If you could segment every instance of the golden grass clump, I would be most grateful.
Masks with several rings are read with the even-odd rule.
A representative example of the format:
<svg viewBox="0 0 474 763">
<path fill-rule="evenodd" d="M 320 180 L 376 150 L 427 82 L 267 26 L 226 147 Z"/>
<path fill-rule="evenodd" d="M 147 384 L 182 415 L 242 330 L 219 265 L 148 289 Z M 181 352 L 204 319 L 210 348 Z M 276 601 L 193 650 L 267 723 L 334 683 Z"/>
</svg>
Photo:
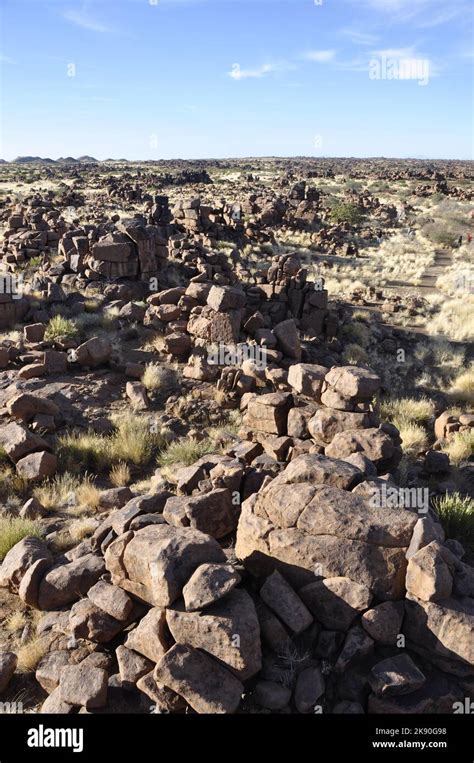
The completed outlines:
<svg viewBox="0 0 474 763">
<path fill-rule="evenodd" d="M 187 466 L 192 465 L 196 460 L 209 453 L 216 453 L 219 449 L 215 442 L 209 438 L 198 441 L 184 437 L 171 442 L 159 455 L 157 460 L 160 466 L 171 466 L 178 463 Z"/>
<path fill-rule="evenodd" d="M 125 486 L 129 484 L 131 480 L 131 474 L 129 465 L 123 462 L 119 462 L 113 466 L 109 473 L 109 478 L 112 484 L 116 487 L 120 487 Z"/>
<path fill-rule="evenodd" d="M 61 336 L 64 337 L 74 337 L 79 333 L 76 324 L 71 320 L 60 315 L 56 315 L 51 318 L 47 324 L 44 337 L 45 341 L 51 341 Z"/>
<path fill-rule="evenodd" d="M 469 368 L 461 372 L 453 381 L 447 392 L 449 398 L 457 402 L 464 402 L 470 404 L 474 404 L 474 363 Z"/>
<path fill-rule="evenodd" d="M 416 399 L 414 398 L 394 398 L 385 400 L 381 402 L 381 412 L 382 418 L 392 421 L 396 419 L 400 420 L 404 423 L 415 423 L 419 424 L 426 423 L 434 416 L 435 410 L 435 406 L 433 402 L 425 397 Z"/>
<path fill-rule="evenodd" d="M 33 520 L 23 519 L 19 517 L 4 516 L 0 516 L 0 561 L 4 559 L 9 550 L 24 538 L 32 536 L 40 538 L 42 534 L 40 525 Z"/>
<path fill-rule="evenodd" d="M 469 460 L 474 453 L 474 429 L 470 429 L 455 433 L 453 437 L 447 443 L 442 450 L 448 454 L 451 462 L 456 466 Z"/>
<path fill-rule="evenodd" d="M 427 433 L 422 426 L 410 420 L 403 417 L 395 417 L 392 422 L 400 432 L 400 437 L 402 441 L 402 448 L 403 452 L 409 455 L 417 455 L 428 449 L 428 438 Z"/>
<path fill-rule="evenodd" d="M 17 668 L 18 672 L 24 673 L 33 672 L 42 658 L 48 652 L 48 641 L 44 637 L 34 636 L 32 638 L 22 645 L 21 645 L 17 651 L 18 663 Z"/>
<path fill-rule="evenodd" d="M 73 508 L 82 507 L 92 509 L 96 509 L 99 503 L 100 492 L 94 484 L 91 476 L 86 474 L 82 479 L 75 475 L 69 472 L 65 472 L 50 479 L 34 490 L 34 495 L 38 500 L 47 510 L 51 510 L 68 507 Z"/>
<path fill-rule="evenodd" d="M 166 445 L 166 433 L 163 429 L 157 430 L 152 421 L 147 418 L 128 413 L 117 416 L 113 419 L 115 430 L 111 435 L 98 434 L 92 431 L 67 433 L 59 438 L 57 451 L 63 468 L 73 472 L 85 469 L 89 469 L 102 471 L 120 462 L 142 467 L 147 465 L 159 449 Z"/>
</svg>

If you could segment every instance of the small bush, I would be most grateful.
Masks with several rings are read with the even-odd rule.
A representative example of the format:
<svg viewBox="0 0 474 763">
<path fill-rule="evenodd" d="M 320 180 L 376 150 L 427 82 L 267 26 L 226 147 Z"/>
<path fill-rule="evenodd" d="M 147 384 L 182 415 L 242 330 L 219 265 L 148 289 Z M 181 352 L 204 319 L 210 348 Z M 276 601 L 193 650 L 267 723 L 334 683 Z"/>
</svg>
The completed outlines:
<svg viewBox="0 0 474 763">
<path fill-rule="evenodd" d="M 411 455 L 417 455 L 427 449 L 428 445 L 428 439 L 427 434 L 424 428 L 418 424 L 403 417 L 395 417 L 392 421 L 399 431 L 402 442 L 402 448 L 404 453 Z"/>
<path fill-rule="evenodd" d="M 78 333 L 77 327 L 73 321 L 60 315 L 56 315 L 49 321 L 46 328 L 44 337 L 45 341 L 52 341 L 60 337 L 67 337 L 71 338 L 76 336 Z"/>
<path fill-rule="evenodd" d="M 449 398 L 457 402 L 465 402 L 470 404 L 474 404 L 474 364 L 473 364 L 454 379 L 448 393 Z"/>
<path fill-rule="evenodd" d="M 351 316 L 353 321 L 370 325 L 371 317 L 370 313 L 362 310 L 355 310 Z"/>
<path fill-rule="evenodd" d="M 18 609 L 12 612 L 8 617 L 5 623 L 5 626 L 8 631 L 12 633 L 23 629 L 27 622 L 27 618 L 24 611 Z"/>
<path fill-rule="evenodd" d="M 0 519 L 0 560 L 3 560 L 9 550 L 25 537 L 33 536 L 38 538 L 42 536 L 41 528 L 38 523 L 31 520 L 23 519 L 19 517 L 6 517 L 2 516 Z"/>
<path fill-rule="evenodd" d="M 142 466 L 146 466 L 158 451 L 167 444 L 167 431 L 163 428 L 157 432 L 147 417 L 140 417 L 130 414 L 124 414 L 113 420 L 117 430 L 110 436 L 108 444 L 108 451 L 111 464 L 121 462 Z"/>
<path fill-rule="evenodd" d="M 449 456 L 452 463 L 458 465 L 469 460 L 474 453 L 474 429 L 470 429 L 465 431 L 455 433 L 451 440 L 450 439 L 443 449 Z"/>
<path fill-rule="evenodd" d="M 446 226 L 438 223 L 428 223 L 423 226 L 422 232 L 432 242 L 441 246 L 452 247 L 454 244 L 456 238 L 456 234 L 446 228 Z"/>
<path fill-rule="evenodd" d="M 355 322 L 344 325 L 341 330 L 341 335 L 350 342 L 358 345 L 365 349 L 369 344 L 371 337 L 370 327 L 361 322 Z"/>
<path fill-rule="evenodd" d="M 219 450 L 215 443 L 209 438 L 198 441 L 193 440 L 183 437 L 169 444 L 159 455 L 157 460 L 160 466 L 171 466 L 178 463 L 188 466 L 193 464 L 196 460 L 209 453 L 215 453 Z"/>
<path fill-rule="evenodd" d="M 474 551 L 474 503 L 471 498 L 467 496 L 463 497 L 458 493 L 447 494 L 441 498 L 435 499 L 434 506 L 445 532 L 447 538 L 457 540 L 462 543 L 465 548 Z"/>
<path fill-rule="evenodd" d="M 45 637 L 34 636 L 17 650 L 18 663 L 17 670 L 20 672 L 33 672 L 42 658 L 48 650 L 48 641 Z"/>
<path fill-rule="evenodd" d="M 161 389 L 166 389 L 171 387 L 176 384 L 176 373 L 171 369 L 160 366 L 160 365 L 151 363 L 146 366 L 142 376 L 141 381 L 147 390 L 152 392 Z"/>
<path fill-rule="evenodd" d="M 90 476 L 86 474 L 83 480 L 69 472 L 63 474 L 57 475 L 34 490 L 34 495 L 47 510 L 52 510 L 64 507 L 77 507 L 81 506 L 93 509 L 97 508 L 99 501 L 100 492 L 95 486 Z"/>
<path fill-rule="evenodd" d="M 67 433 L 59 438 L 57 452 L 64 468 L 72 472 L 89 469 L 102 471 L 120 462 L 145 467 L 153 457 L 166 443 L 166 432 L 162 430 L 155 432 L 151 423 L 147 417 L 142 417 L 131 414 L 123 414 L 115 418 L 114 423 L 116 430 L 110 435 L 98 434 L 92 431 Z"/>
<path fill-rule="evenodd" d="M 114 465 L 110 471 L 109 476 L 111 483 L 116 487 L 120 487 L 128 485 L 131 480 L 131 476 L 130 467 L 125 462 L 120 462 Z"/>
<path fill-rule="evenodd" d="M 343 360 L 345 364 L 352 365 L 360 365 L 368 363 L 368 356 L 365 350 L 359 344 L 355 343 L 351 343 L 345 346 L 345 350 L 343 356 Z"/>
<path fill-rule="evenodd" d="M 401 419 L 404 423 L 408 422 L 420 424 L 426 423 L 434 416 L 435 410 L 435 406 L 433 402 L 427 398 L 421 398 L 417 399 L 411 398 L 403 398 L 399 399 L 392 399 L 381 401 L 381 413 L 382 417 L 390 421 L 397 419 Z"/>
<path fill-rule="evenodd" d="M 361 213 L 357 205 L 351 203 L 337 202 L 330 211 L 330 216 L 331 220 L 337 223 L 348 222 L 353 225 L 357 224 L 361 221 L 362 217 Z"/>
<path fill-rule="evenodd" d="M 56 451 L 62 467 L 69 472 L 77 472 L 87 469 L 94 469 L 102 470 L 110 463 L 106 449 L 107 443 L 106 437 L 90 430 L 86 432 L 79 432 L 77 431 L 64 434 L 59 437 Z"/>
<path fill-rule="evenodd" d="M 85 538 L 91 536 L 97 528 L 97 523 L 90 517 L 88 518 L 78 519 L 69 526 L 69 534 L 71 539 L 77 543 L 81 541 Z"/>
</svg>

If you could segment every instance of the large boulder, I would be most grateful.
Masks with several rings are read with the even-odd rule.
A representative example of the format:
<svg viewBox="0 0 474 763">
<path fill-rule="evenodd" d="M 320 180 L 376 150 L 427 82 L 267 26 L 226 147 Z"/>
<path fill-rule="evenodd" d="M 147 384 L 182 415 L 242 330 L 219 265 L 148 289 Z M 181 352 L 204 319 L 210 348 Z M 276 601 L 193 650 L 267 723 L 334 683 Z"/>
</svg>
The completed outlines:
<svg viewBox="0 0 474 763">
<path fill-rule="evenodd" d="M 381 696 L 391 696 L 408 694 L 413 692 L 420 688 L 426 681 L 425 675 L 421 672 L 408 654 L 404 653 L 396 656 L 385 659 L 375 665 L 372 669 L 368 680 L 369 684 L 376 695 Z"/>
<path fill-rule="evenodd" d="M 215 539 L 197 530 L 173 527 L 166 524 L 153 524 L 135 532 L 128 531 L 109 545 L 105 554 L 106 567 L 112 576 L 112 583 L 121 587 L 153 606 L 167 606 L 173 603 L 181 594 L 183 588 L 197 568 L 204 563 L 221 563 L 226 561 L 225 554 Z"/>
<path fill-rule="evenodd" d="M 195 571 L 183 589 L 183 595 L 186 611 L 193 611 L 200 610 L 212 604 L 230 593 L 241 580 L 240 576 L 231 564 L 203 564 Z"/>
<path fill-rule="evenodd" d="M 372 597 L 370 590 L 366 587 L 344 577 L 335 577 L 313 582 L 300 589 L 299 593 L 302 599 L 319 622 L 328 630 L 348 630 L 357 615 L 369 607 Z"/>
<path fill-rule="evenodd" d="M 87 554 L 67 564 L 61 564 L 49 570 L 40 583 L 38 597 L 38 605 L 41 610 L 57 609 L 70 603 L 87 594 L 89 590 L 99 579 L 105 571 L 105 565 L 102 557 L 92 554 Z"/>
<path fill-rule="evenodd" d="M 219 488 L 208 492 L 187 497 L 172 497 L 168 499 L 163 514 L 166 521 L 178 527 L 190 527 L 216 538 L 221 538 L 233 531 L 237 524 L 237 515 L 232 502 L 232 495 L 230 490 L 226 488 Z"/>
<path fill-rule="evenodd" d="M 421 548 L 409 559 L 406 580 L 406 587 L 410 594 L 424 601 L 437 601 L 445 599 L 451 595 L 453 586 L 453 578 L 449 567 L 443 556 L 443 548 L 437 541 L 433 541 L 427 545 Z"/>
<path fill-rule="evenodd" d="M 449 598 L 438 602 L 421 600 L 409 594 L 405 601 L 405 617 L 403 625 L 403 632 L 409 640 L 440 657 L 461 661 L 470 665 L 474 666 L 474 599 L 466 597 L 460 600 Z"/>
<path fill-rule="evenodd" d="M 367 400 L 377 393 L 381 385 L 380 377 L 366 369 L 354 366 L 344 366 L 332 368 L 326 375 L 325 382 L 343 397 L 348 399 L 359 400 Z"/>
<path fill-rule="evenodd" d="M 296 392 L 304 395 L 314 400 L 319 401 L 324 378 L 327 370 L 324 366 L 300 363 L 295 363 L 289 368 L 288 375 L 288 382 Z"/>
<path fill-rule="evenodd" d="M 369 412 L 349 412 L 328 408 L 320 408 L 308 422 L 308 431 L 317 443 L 326 444 L 331 443 L 338 434 L 343 434 L 347 431 L 360 430 L 367 429 L 373 425 L 373 415 Z M 349 451 L 348 453 L 343 455 L 349 455 Z"/>
<path fill-rule="evenodd" d="M 44 562 L 43 571 L 53 565 L 53 558 L 45 542 L 38 538 L 29 536 L 24 538 L 12 547 L 6 555 L 0 568 L 0 587 L 8 588 L 13 593 L 18 593 L 21 582 L 28 570 L 39 561 Z"/>
<path fill-rule="evenodd" d="M 43 438 L 31 432 L 23 426 L 15 422 L 11 422 L 10 424 L 0 427 L 0 445 L 9 457 L 15 463 L 32 452 L 49 450 L 49 446 Z"/>
<path fill-rule="evenodd" d="M 249 402 L 243 421 L 243 425 L 251 431 L 263 432 L 269 434 L 284 435 L 287 431 L 287 425 L 288 413 L 293 404 L 292 397 L 289 393 L 271 393 L 253 397 Z"/>
<path fill-rule="evenodd" d="M 382 600 L 401 598 L 403 594 L 406 565 L 405 555 L 417 517 L 407 510 L 375 508 L 362 497 L 351 494 L 336 484 L 350 486 L 359 470 L 347 463 L 316 456 L 302 456 L 290 463 L 287 468 L 264 489 L 244 502 L 237 532 L 236 554 L 256 576 L 267 576 L 277 567 L 290 584 L 298 587 L 314 581 L 314 574 L 321 578 L 345 577 L 365 587 Z"/>
<path fill-rule="evenodd" d="M 107 674 L 105 670 L 91 666 L 79 664 L 66 666 L 62 669 L 59 687 L 61 699 L 68 704 L 75 706 L 81 706 L 87 709 L 98 708 L 104 706 L 107 701 Z"/>
<path fill-rule="evenodd" d="M 395 452 L 395 444 L 393 440 L 387 433 L 380 429 L 374 428 L 367 429 L 341 432 L 335 435 L 330 444 L 325 447 L 325 454 L 331 457 L 344 459 L 356 453 L 360 453 L 377 466 L 381 466 L 386 463 L 389 463 Z"/>
</svg>

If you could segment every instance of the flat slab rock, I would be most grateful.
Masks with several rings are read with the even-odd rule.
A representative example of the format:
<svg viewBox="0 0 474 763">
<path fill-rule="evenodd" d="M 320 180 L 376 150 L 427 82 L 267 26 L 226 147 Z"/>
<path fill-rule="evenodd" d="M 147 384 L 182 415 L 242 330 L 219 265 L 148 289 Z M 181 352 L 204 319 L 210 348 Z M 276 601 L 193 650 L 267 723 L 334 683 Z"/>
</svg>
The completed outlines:
<svg viewBox="0 0 474 763">
<path fill-rule="evenodd" d="M 372 507 L 368 501 L 343 489 L 340 485 L 348 487 L 358 470 L 350 464 L 310 455 L 297 458 L 282 473 L 257 495 L 244 502 L 237 532 L 236 554 L 256 576 L 268 576 L 276 566 L 293 588 L 298 588 L 314 581 L 314 574 L 321 578 L 346 577 L 367 588 L 381 600 L 402 598 L 404 591 L 404 582 L 407 563 L 405 556 L 417 518 L 415 514 L 405 510 Z"/>
<path fill-rule="evenodd" d="M 460 661 L 469 665 L 474 666 L 474 599 L 465 596 L 462 600 L 450 598 L 437 602 L 427 602 L 408 594 L 405 603 L 405 616 L 403 624 L 403 631 L 407 638 L 424 648 L 442 657 Z"/>
<path fill-rule="evenodd" d="M 169 629 L 176 642 L 189 645 L 201 649 L 219 660 L 241 679 L 245 680 L 256 674 L 261 668 L 260 626 L 253 601 L 247 591 L 240 589 L 235 589 L 225 597 L 200 612 L 185 612 L 181 608 L 167 609 L 166 616 Z"/>
<path fill-rule="evenodd" d="M 425 683 L 425 675 L 421 672 L 408 654 L 401 654 L 397 656 L 385 659 L 375 665 L 372 669 L 368 680 L 369 684 L 376 695 L 381 696 L 392 696 L 408 694 L 417 690 Z"/>
<path fill-rule="evenodd" d="M 202 652 L 190 646 L 182 644 L 176 644 L 164 656 L 157 665 L 154 672 L 154 677 L 157 682 L 163 684 L 184 698 L 189 705 L 198 713 L 203 714 L 209 713 L 216 714 L 234 713 L 238 708 L 244 688 L 240 680 L 216 661 Z"/>
<path fill-rule="evenodd" d="M 89 709 L 101 707 L 105 705 L 107 701 L 107 695 L 108 679 L 107 672 L 103 669 L 80 664 L 66 666 L 62 669 L 59 686 L 60 688 L 60 697 L 63 702 L 75 706 L 81 706 Z"/>
</svg>

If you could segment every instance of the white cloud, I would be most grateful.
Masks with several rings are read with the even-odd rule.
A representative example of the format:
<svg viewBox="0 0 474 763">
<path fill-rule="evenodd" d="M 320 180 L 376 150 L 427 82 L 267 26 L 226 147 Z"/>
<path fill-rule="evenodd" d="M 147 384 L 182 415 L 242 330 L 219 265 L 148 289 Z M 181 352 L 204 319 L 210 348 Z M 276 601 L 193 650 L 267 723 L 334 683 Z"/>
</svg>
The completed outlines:
<svg viewBox="0 0 474 763">
<path fill-rule="evenodd" d="M 293 65 L 286 63 L 267 63 L 253 69 L 242 69 L 239 63 L 234 63 L 227 75 L 237 81 L 252 78 L 261 78 L 276 72 L 291 70 L 295 68 Z"/>
<path fill-rule="evenodd" d="M 306 60 L 323 63 L 331 61 L 334 59 L 336 52 L 335 50 L 312 50 L 314 51 L 309 51 L 304 54 L 303 57 Z"/>
<path fill-rule="evenodd" d="M 358 45 L 367 46 L 375 44 L 379 38 L 377 35 L 349 28 L 345 28 L 340 31 L 340 35 L 341 34 L 349 38 L 352 43 Z"/>
<path fill-rule="evenodd" d="M 452 0 L 448 3 L 444 0 L 362 0 L 366 8 L 373 10 L 374 12 L 391 16 L 394 23 L 403 23 L 411 20 L 416 28 L 430 28 L 445 24 L 460 18 L 470 18 L 471 11 L 469 3 L 464 0 Z M 360 4 L 361 0 L 350 0 L 350 2 Z"/>
<path fill-rule="evenodd" d="M 100 33 L 108 33 L 113 31 L 113 29 L 89 16 L 87 12 L 83 10 L 71 10 L 64 12 L 63 17 L 68 21 L 84 29 Z"/>
<path fill-rule="evenodd" d="M 409 58 L 414 57 L 415 53 L 413 47 L 409 47 L 405 48 L 391 48 L 371 51 L 373 56 L 389 58 Z"/>
</svg>

